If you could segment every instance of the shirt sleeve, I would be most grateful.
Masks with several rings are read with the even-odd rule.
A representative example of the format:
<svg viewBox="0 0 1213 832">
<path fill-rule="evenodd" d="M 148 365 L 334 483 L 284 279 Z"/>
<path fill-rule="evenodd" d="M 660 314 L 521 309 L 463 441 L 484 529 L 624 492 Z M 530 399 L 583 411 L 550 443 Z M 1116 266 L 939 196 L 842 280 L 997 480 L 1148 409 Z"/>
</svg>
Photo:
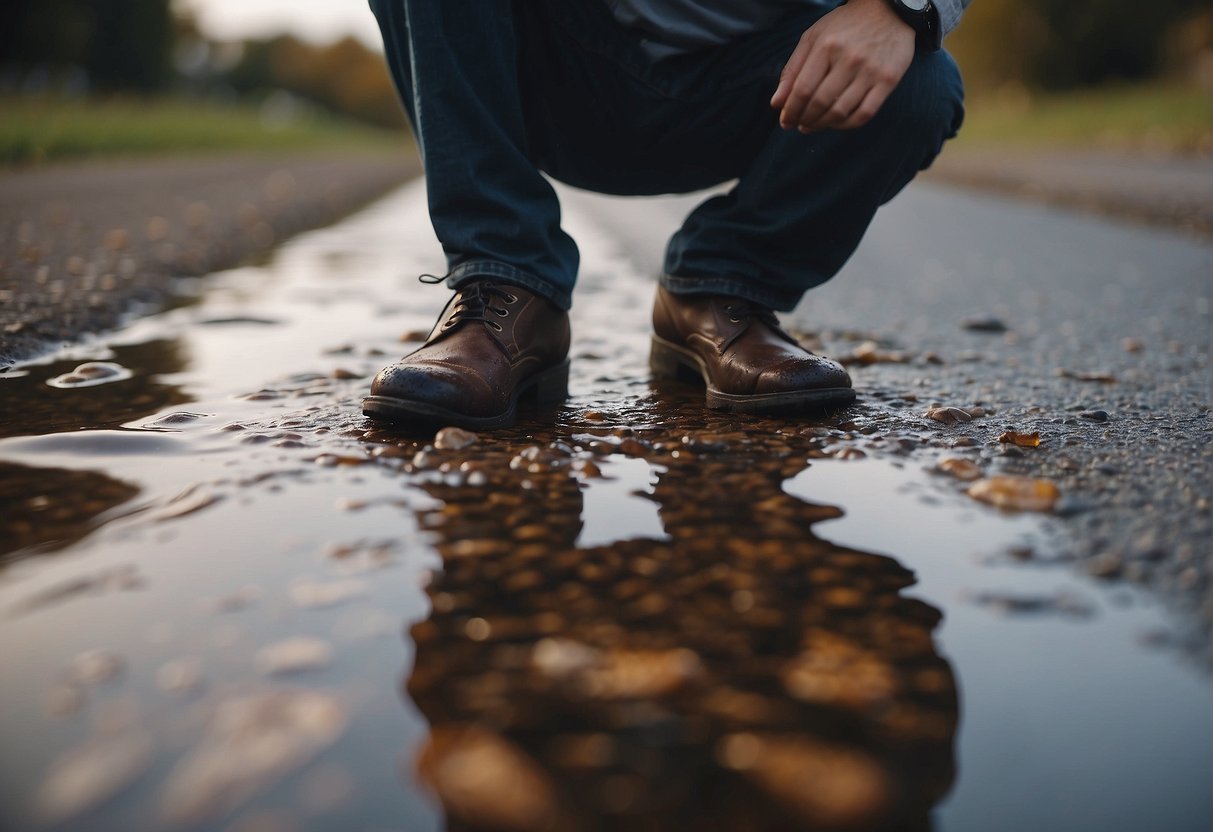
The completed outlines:
<svg viewBox="0 0 1213 832">
<path fill-rule="evenodd" d="M 934 0 L 934 4 L 938 12 L 942 34 L 945 36 L 956 28 L 966 7 L 970 4 L 971 0 Z"/>
</svg>

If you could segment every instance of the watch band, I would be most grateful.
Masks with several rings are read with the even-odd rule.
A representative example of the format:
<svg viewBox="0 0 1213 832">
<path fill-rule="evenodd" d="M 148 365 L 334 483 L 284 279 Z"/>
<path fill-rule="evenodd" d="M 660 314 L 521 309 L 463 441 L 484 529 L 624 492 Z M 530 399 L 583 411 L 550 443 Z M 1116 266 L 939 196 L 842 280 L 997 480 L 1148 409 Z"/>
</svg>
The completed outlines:
<svg viewBox="0 0 1213 832">
<path fill-rule="evenodd" d="M 924 9 L 916 10 L 910 7 L 900 0 L 889 0 L 894 11 L 900 18 L 916 31 L 916 44 L 919 51 L 932 52 L 940 50 L 942 45 L 942 33 L 938 11 L 933 2 L 928 2 Z"/>
</svg>

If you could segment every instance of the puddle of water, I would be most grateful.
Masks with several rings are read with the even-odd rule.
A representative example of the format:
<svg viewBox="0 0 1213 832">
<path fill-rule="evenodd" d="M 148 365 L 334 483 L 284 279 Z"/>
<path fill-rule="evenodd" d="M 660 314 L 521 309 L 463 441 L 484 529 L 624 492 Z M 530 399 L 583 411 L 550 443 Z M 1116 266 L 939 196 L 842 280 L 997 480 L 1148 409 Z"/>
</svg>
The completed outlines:
<svg viewBox="0 0 1213 832">
<path fill-rule="evenodd" d="M 583 492 L 583 526 L 576 542 L 578 548 L 605 546 L 630 539 L 645 538 L 660 540 L 668 538 L 663 529 L 657 506 L 651 499 L 656 473 L 645 459 L 625 459 L 613 461 L 602 467 L 602 478 L 594 480 Z"/>
<path fill-rule="evenodd" d="M 573 400 L 458 452 L 367 425 L 356 405 L 373 373 L 429 325 L 445 297 L 413 286 L 413 275 L 442 268 L 416 184 L 356 218 L 286 245 L 271 265 L 222 273 L 194 303 L 136 323 L 112 338 L 3 380 L 4 566 L 0 574 L 0 652 L 6 704 L 0 712 L 0 826 L 36 830 L 73 807 L 63 829 L 212 828 L 236 822 L 319 828 L 440 829 L 443 810 L 414 774 L 414 756 L 451 816 L 470 826 L 716 828 L 937 826 L 944 829 L 1208 828 L 1209 680 L 1164 652 L 1143 650 L 1136 637 L 1163 624 L 1149 600 L 1004 557 L 1039 525 L 967 503 L 908 461 L 823 459 L 830 446 L 907 430 L 876 406 L 816 427 L 705 414 L 695 390 L 648 387 L 645 359 L 649 282 L 625 259 L 626 241 L 603 236 L 595 206 L 570 195 L 565 223 L 583 244 L 584 296 L 575 314 Z M 57 389 L 45 383 L 89 360 L 116 362 L 132 375 L 98 387 Z M 216 747 L 256 789 L 197 774 Z"/>
<path fill-rule="evenodd" d="M 822 524 L 820 535 L 841 545 L 892 554 L 915 571 L 917 583 L 911 592 L 947 612 L 937 635 L 941 650 L 958 668 L 963 717 L 957 752 L 963 781 L 936 814 L 944 829 L 1200 829 L 1209 823 L 1208 797 L 1213 720 L 1208 678 L 1193 667 L 1177 666 L 1171 656 L 1134 647 L 1143 634 L 1167 629 L 1163 611 L 1138 592 L 1096 585 L 1059 569 L 1030 568 L 1007 556 L 993 561 L 988 555 L 1031 544 L 1036 525 L 1030 518 L 1007 516 L 943 496 L 920 470 L 877 460 L 819 463 L 786 483 L 787 491 L 809 501 L 824 500 L 846 506 L 845 517 Z M 1004 788 L 965 787 L 977 783 L 1002 783 Z"/>
</svg>

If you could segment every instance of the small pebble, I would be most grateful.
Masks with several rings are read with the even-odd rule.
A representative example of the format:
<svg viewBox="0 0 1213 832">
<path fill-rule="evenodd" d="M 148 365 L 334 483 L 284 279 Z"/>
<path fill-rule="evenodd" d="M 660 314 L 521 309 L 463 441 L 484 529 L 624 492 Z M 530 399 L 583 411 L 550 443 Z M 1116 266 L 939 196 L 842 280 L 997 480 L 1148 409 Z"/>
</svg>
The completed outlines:
<svg viewBox="0 0 1213 832">
<path fill-rule="evenodd" d="M 441 450 L 460 450 L 475 444 L 479 438 L 477 434 L 454 426 L 440 429 L 434 438 L 434 448 Z"/>
</svg>

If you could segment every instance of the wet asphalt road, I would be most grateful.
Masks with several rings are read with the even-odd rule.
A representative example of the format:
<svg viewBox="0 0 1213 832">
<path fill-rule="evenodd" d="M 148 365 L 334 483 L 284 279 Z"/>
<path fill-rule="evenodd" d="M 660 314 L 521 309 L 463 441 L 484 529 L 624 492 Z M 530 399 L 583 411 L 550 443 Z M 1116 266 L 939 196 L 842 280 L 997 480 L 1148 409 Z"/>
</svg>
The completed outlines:
<svg viewBox="0 0 1213 832">
<path fill-rule="evenodd" d="M 934 442 L 970 444 L 1005 472 L 1050 478 L 1064 493 L 1049 559 L 1071 560 L 1093 575 L 1151 585 L 1190 616 L 1184 641 L 1208 660 L 1208 634 L 1213 618 L 1213 373 L 1213 244 L 1177 233 L 1086 216 L 1017 200 L 920 184 L 880 214 L 856 256 L 833 281 L 809 293 L 786 322 L 799 333 L 816 335 L 827 354 L 847 361 L 858 389 L 914 397 L 912 408 L 982 406 L 993 415 L 934 431 Z M 678 198 L 627 207 L 581 196 L 619 236 L 643 274 L 658 270 L 664 238 L 695 198 Z M 1006 430 L 1042 434 L 1038 448 L 1011 447 L 997 440 Z"/>
<path fill-rule="evenodd" d="M 72 162 L 0 172 L 0 368 L 39 356 L 62 345 L 117 326 L 128 316 L 160 309 L 172 299 L 174 279 L 211 273 L 264 255 L 277 243 L 307 229 L 331 223 L 417 173 L 418 163 L 409 153 L 372 152 L 355 155 L 344 151 L 274 154 L 240 152 L 186 157 Z"/>
<path fill-rule="evenodd" d="M 918 185 L 884 212 L 849 269 L 789 317 L 790 326 L 851 366 L 863 398 L 852 410 L 798 423 L 705 414 L 695 388 L 650 384 L 644 358 L 651 280 L 664 239 L 688 205 L 687 199 L 619 201 L 562 192 L 570 230 L 583 244 L 586 264 L 574 311 L 572 399 L 477 441 L 380 429 L 361 418 L 357 404 L 376 368 L 416 341 L 443 303 L 443 292 L 413 282 L 441 265 L 416 183 L 358 217 L 295 240 L 269 262 L 218 274 L 180 307 L 5 380 L 4 503 L 12 554 L 0 576 L 0 645 L 9 704 L 1 712 L 0 825 L 39 830 L 59 816 L 73 829 L 127 829 L 136 817 L 162 828 L 479 828 L 510 823 L 523 828 L 675 828 L 687 811 L 725 828 L 887 828 L 892 819 L 950 830 L 1208 828 L 1207 674 L 1182 650 L 1202 650 L 1208 585 L 1208 247 L 1171 235 Z M 1054 514 L 1003 515 L 964 496 L 964 483 L 927 473 L 947 456 L 981 471 L 1048 477 L 1063 492 Z M 84 359 L 114 361 L 130 373 L 95 388 L 49 385 Z M 934 404 L 988 413 L 951 426 L 924 416 Z M 1039 447 L 1011 448 L 997 439 L 1007 429 L 1042 435 Z M 447 820 L 412 772 L 420 750 L 422 779 L 440 794 Z M 800 789 L 806 769 L 839 788 Z"/>
</svg>

